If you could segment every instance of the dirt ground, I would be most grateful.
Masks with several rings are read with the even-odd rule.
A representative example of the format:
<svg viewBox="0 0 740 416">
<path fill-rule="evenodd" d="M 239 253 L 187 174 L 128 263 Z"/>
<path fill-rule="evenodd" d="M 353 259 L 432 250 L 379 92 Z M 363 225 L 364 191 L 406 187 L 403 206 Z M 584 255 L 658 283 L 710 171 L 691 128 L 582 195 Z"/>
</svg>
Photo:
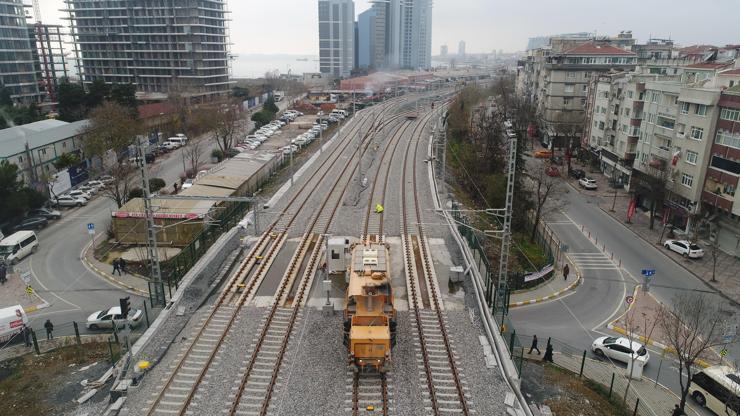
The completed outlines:
<svg viewBox="0 0 740 416">
<path fill-rule="evenodd" d="M 103 343 L 91 343 L 80 346 L 63 347 L 40 356 L 30 354 L 0 363 L 0 415 L 23 416 L 61 414 L 77 406 L 74 400 L 81 396 L 84 388 L 80 383 L 84 380 L 97 380 L 110 366 L 110 356 L 108 345 Z M 93 400 L 106 392 L 100 391 Z"/>
<path fill-rule="evenodd" d="M 553 414 L 557 416 L 601 416 L 610 415 L 625 416 L 631 414 L 616 403 L 610 402 L 607 398 L 608 391 L 600 391 L 602 387 L 578 378 L 577 376 L 559 368 L 548 364 L 543 365 L 541 362 L 525 361 L 522 369 L 523 375 L 522 390 L 529 403 L 549 406 Z"/>
</svg>

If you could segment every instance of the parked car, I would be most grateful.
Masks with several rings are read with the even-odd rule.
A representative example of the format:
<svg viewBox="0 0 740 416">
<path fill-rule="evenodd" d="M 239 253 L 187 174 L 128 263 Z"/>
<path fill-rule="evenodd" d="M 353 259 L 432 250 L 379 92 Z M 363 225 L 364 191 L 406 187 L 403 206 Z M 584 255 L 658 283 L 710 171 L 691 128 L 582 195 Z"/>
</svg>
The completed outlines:
<svg viewBox="0 0 740 416">
<path fill-rule="evenodd" d="M 128 318 L 124 319 L 121 314 L 121 308 L 118 306 L 105 310 L 98 311 L 90 315 L 87 319 L 86 326 L 88 329 L 95 330 L 105 328 L 113 328 L 114 322 L 117 328 L 123 328 L 128 324 L 131 328 L 138 326 L 141 320 L 143 314 L 141 310 L 131 308 L 128 313 Z"/>
<path fill-rule="evenodd" d="M 97 188 L 100 189 L 105 188 L 107 184 L 104 181 L 100 180 L 91 180 L 86 183 L 88 186 L 92 186 Z"/>
<path fill-rule="evenodd" d="M 696 244 L 686 240 L 676 240 L 670 239 L 665 241 L 663 245 L 665 248 L 680 254 L 685 257 L 692 258 L 701 258 L 704 256 L 704 252 L 702 248 Z"/>
<path fill-rule="evenodd" d="M 560 174 L 559 169 L 555 166 L 549 166 L 546 171 L 546 174 L 551 177 L 556 177 L 560 176 Z"/>
<path fill-rule="evenodd" d="M 0 241 L 0 258 L 7 264 L 16 264 L 25 257 L 38 250 L 39 242 L 36 234 L 32 231 L 18 231 L 6 237 Z"/>
<path fill-rule="evenodd" d="M 91 198 L 92 200 L 92 195 L 89 193 L 82 190 L 76 189 L 68 192 L 67 195 L 78 198 L 83 198 L 89 201 Z"/>
<path fill-rule="evenodd" d="M 107 185 L 108 184 L 113 183 L 115 180 L 112 176 L 108 175 L 104 175 L 100 177 L 97 180 Z"/>
<path fill-rule="evenodd" d="M 62 207 L 78 207 L 82 206 L 87 205 L 87 199 L 80 197 L 75 197 L 68 195 L 62 195 L 52 200 L 54 205 Z"/>
<path fill-rule="evenodd" d="M 180 147 L 181 146 L 177 143 L 169 141 L 166 141 L 160 145 L 160 148 L 167 150 L 167 151 L 174 150 Z"/>
<path fill-rule="evenodd" d="M 15 232 L 23 230 L 38 230 L 42 229 L 48 225 L 48 221 L 46 218 L 38 216 L 24 218 L 21 222 L 20 222 L 11 228 L 11 232 Z"/>
<path fill-rule="evenodd" d="M 646 348 L 641 344 L 634 341 L 630 342 L 627 338 L 621 337 L 611 337 L 605 336 L 600 337 L 593 341 L 592 346 L 592 350 L 595 354 L 604 356 L 626 363 L 633 359 L 641 361 L 646 365 L 649 359 L 649 354 Z"/>
<path fill-rule="evenodd" d="M 182 185 L 182 187 L 181 187 L 183 190 L 192 187 L 194 183 L 193 179 L 187 179 Z"/>
<path fill-rule="evenodd" d="M 552 157 L 553 154 L 551 150 L 543 149 L 541 150 L 539 150 L 535 151 L 534 156 L 536 158 L 543 158 L 543 159 Z"/>
<path fill-rule="evenodd" d="M 579 181 L 579 185 L 583 188 L 589 190 L 595 190 L 599 187 L 598 186 L 595 180 L 590 178 L 584 177 L 582 177 Z"/>
<path fill-rule="evenodd" d="M 46 208 L 35 209 L 30 211 L 28 215 L 30 216 L 41 217 L 48 219 L 60 219 L 62 215 L 60 211 Z"/>
<path fill-rule="evenodd" d="M 580 179 L 586 176 L 586 174 L 584 170 L 578 169 L 572 169 L 569 171 L 569 175 L 574 178 L 576 179 Z"/>
<path fill-rule="evenodd" d="M 81 185 L 76 189 L 89 194 L 92 196 L 96 194 L 100 190 L 96 187 L 90 186 L 86 184 L 87 185 Z"/>
</svg>

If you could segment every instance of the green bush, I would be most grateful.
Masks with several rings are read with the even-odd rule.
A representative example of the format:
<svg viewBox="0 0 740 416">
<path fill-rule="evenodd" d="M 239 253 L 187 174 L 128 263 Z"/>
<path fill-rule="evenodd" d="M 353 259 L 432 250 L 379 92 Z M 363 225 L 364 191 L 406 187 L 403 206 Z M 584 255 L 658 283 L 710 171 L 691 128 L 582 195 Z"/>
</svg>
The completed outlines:
<svg viewBox="0 0 740 416">
<path fill-rule="evenodd" d="M 150 178 L 149 181 L 150 192 L 156 192 L 165 187 L 166 185 L 165 181 L 163 179 L 159 178 Z"/>
<path fill-rule="evenodd" d="M 219 162 L 223 160 L 224 158 L 224 152 L 220 149 L 213 149 L 211 153 L 211 157 L 216 158 Z"/>
</svg>

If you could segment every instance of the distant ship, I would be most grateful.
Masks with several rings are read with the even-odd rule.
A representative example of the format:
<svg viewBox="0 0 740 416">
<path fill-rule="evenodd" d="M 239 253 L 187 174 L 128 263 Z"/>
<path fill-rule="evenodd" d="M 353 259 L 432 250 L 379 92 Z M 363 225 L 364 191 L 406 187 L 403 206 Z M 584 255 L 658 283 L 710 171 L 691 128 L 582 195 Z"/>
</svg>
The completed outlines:
<svg viewBox="0 0 740 416">
<path fill-rule="evenodd" d="M 296 61 L 306 62 L 310 60 L 307 58 L 297 58 Z"/>
</svg>

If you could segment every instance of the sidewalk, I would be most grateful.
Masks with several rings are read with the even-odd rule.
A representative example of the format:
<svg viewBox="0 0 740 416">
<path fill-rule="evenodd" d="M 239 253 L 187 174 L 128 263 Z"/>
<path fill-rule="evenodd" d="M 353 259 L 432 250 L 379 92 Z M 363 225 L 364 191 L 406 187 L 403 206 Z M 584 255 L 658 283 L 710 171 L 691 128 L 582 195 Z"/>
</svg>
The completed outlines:
<svg viewBox="0 0 740 416">
<path fill-rule="evenodd" d="M 509 306 L 510 308 L 533 304 L 556 299 L 560 297 L 565 293 L 574 289 L 584 280 L 577 274 L 573 271 L 568 280 L 564 280 L 561 273 L 556 270 L 555 275 L 547 282 L 529 290 L 516 291 L 511 294 Z M 571 265 L 571 270 L 575 270 L 575 266 Z"/>
<path fill-rule="evenodd" d="M 668 415 L 679 401 L 679 397 L 663 386 L 647 378 L 643 378 L 639 380 L 632 380 L 629 391 L 626 405 L 632 413 L 639 397 L 638 415 Z M 607 392 L 611 384 L 612 377 L 614 374 L 614 381 L 612 397 L 617 396 L 621 398 L 627 388 L 626 370 L 620 367 L 616 367 L 608 363 L 586 358 L 583 371 L 583 376 L 604 386 Z M 554 364 L 573 372 L 577 378 L 580 371 L 582 355 L 574 353 L 554 351 L 553 358 Z M 524 358 L 531 360 L 542 361 L 542 355 L 532 355 L 524 351 Z M 699 415 L 688 400 L 686 410 L 689 416 Z"/>
<path fill-rule="evenodd" d="M 83 258 L 83 264 L 100 277 L 112 284 L 130 292 L 135 295 L 149 297 L 149 291 L 148 280 L 141 276 L 129 273 L 125 273 L 120 276 L 112 274 L 112 265 L 98 261 L 93 254 L 92 243 L 88 243 L 85 250 Z"/>
<path fill-rule="evenodd" d="M 0 286 L 0 307 L 9 307 L 17 305 L 21 305 L 27 314 L 50 306 L 35 290 L 32 295 L 26 294 L 26 284 L 20 277 L 18 268 L 11 274 L 7 274 L 7 280 L 5 284 Z"/>
<path fill-rule="evenodd" d="M 586 170 L 589 177 L 596 180 L 599 187 L 597 191 L 585 191 L 579 187 L 577 181 L 571 178 L 565 178 L 576 190 L 586 195 L 595 195 L 599 196 L 598 204 L 601 209 L 635 234 L 650 244 L 657 246 L 661 245 L 660 239 L 662 228 L 662 224 L 659 219 L 655 219 L 654 230 L 649 229 L 650 214 L 638 208 L 630 224 L 626 223 L 628 207 L 630 200 L 630 194 L 623 189 L 617 190 L 617 196 L 615 201 L 614 190 L 608 186 L 608 178 L 601 173 L 589 173 L 588 169 L 576 163 L 572 167 Z M 701 259 L 687 259 L 676 253 L 660 247 L 660 250 L 678 264 L 733 301 L 740 302 L 740 260 L 721 251 L 718 252 L 716 270 L 716 282 L 712 282 L 712 257 L 706 243 L 700 241 L 700 245 L 705 248 L 705 256 Z M 663 240 L 668 239 L 666 231 L 663 236 Z M 614 212 L 610 211 L 614 203 Z"/>
</svg>

